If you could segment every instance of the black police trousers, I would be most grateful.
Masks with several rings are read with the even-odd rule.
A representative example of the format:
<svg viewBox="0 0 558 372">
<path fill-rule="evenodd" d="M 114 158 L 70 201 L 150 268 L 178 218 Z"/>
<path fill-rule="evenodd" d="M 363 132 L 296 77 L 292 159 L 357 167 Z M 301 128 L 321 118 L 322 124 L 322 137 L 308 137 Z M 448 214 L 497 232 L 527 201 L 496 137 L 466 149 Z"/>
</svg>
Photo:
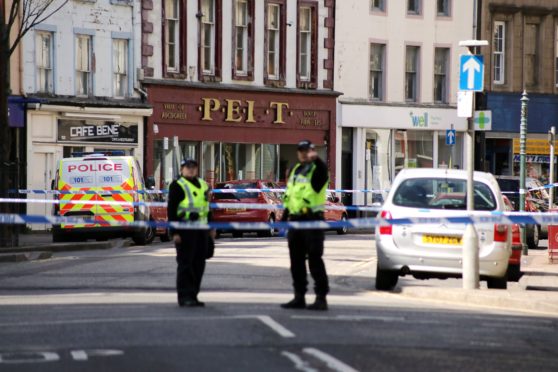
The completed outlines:
<svg viewBox="0 0 558 372">
<path fill-rule="evenodd" d="M 324 230 L 299 230 L 293 229 L 288 232 L 288 242 L 290 258 L 290 266 L 294 290 L 296 295 L 303 295 L 306 293 L 308 284 L 307 278 L 306 259 L 308 259 L 308 264 L 311 275 L 314 281 L 314 288 L 316 296 L 326 296 L 329 291 L 328 279 L 324 263 L 322 258 L 324 249 Z"/>
<path fill-rule="evenodd" d="M 175 244 L 176 250 L 177 272 L 176 284 L 178 300 L 196 300 L 201 286 L 202 278 L 204 274 L 209 231 L 205 230 L 183 230 L 178 232 L 181 238 L 181 244 Z"/>
</svg>

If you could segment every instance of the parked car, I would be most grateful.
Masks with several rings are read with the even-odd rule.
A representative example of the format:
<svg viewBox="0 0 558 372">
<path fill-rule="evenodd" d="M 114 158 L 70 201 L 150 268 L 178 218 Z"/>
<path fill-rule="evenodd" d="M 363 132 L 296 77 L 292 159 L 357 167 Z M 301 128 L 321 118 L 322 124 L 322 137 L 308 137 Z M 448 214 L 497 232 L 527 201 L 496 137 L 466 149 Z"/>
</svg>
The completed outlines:
<svg viewBox="0 0 558 372">
<path fill-rule="evenodd" d="M 512 253 L 509 260 L 507 273 L 509 282 L 510 281 L 518 282 L 522 275 L 521 272 L 522 243 L 521 240 L 521 228 L 520 224 L 512 224 Z M 513 206 L 511 202 L 508 197 L 504 195 L 503 199 L 505 206 L 505 211 L 509 212 L 514 210 Z"/>
<path fill-rule="evenodd" d="M 168 222 L 167 209 L 166 205 L 164 206 L 151 206 L 151 217 L 152 221 L 161 222 Z M 157 227 L 155 230 L 155 235 L 159 237 L 162 242 L 167 242 L 171 240 L 169 229 L 164 227 Z M 149 200 L 152 202 L 161 202 L 166 203 L 168 195 L 166 194 L 151 194 Z"/>
<path fill-rule="evenodd" d="M 228 208 L 212 209 L 212 221 L 217 222 L 267 222 L 272 223 L 281 219 L 283 212 L 281 208 L 282 201 L 281 196 L 274 192 L 233 192 L 229 193 L 213 193 L 211 202 L 223 204 L 249 203 L 264 204 L 270 205 L 272 209 L 248 209 Z M 235 180 L 222 183 L 217 183 L 214 189 L 261 189 L 268 188 L 275 189 L 279 188 L 275 182 L 262 180 Z M 258 236 L 274 236 L 277 232 L 276 228 L 263 231 L 259 229 L 257 232 Z M 236 230 L 232 232 L 233 237 L 242 237 L 244 232 L 249 232 L 249 230 L 242 231 Z M 217 230 L 218 234 L 225 232 Z"/>
<path fill-rule="evenodd" d="M 347 221 L 348 217 L 347 211 L 344 205 L 336 194 L 332 192 L 328 192 L 326 200 L 326 209 L 324 215 L 325 221 Z M 340 235 L 347 234 L 348 230 L 347 226 L 339 229 L 335 231 Z"/>
<path fill-rule="evenodd" d="M 463 240 L 466 224 L 439 224 L 423 224 L 379 225 L 376 229 L 377 269 L 376 288 L 380 290 L 391 290 L 396 286 L 399 276 L 412 275 L 417 279 L 462 277 Z M 463 216 L 466 209 L 465 196 L 467 175 L 464 170 L 444 169 L 404 169 L 398 174 L 379 214 L 380 218 L 391 219 L 434 216 L 449 217 Z M 489 288 L 507 288 L 507 270 L 509 258 L 511 254 L 511 227 L 502 224 L 476 226 L 479 248 L 479 271 L 481 280 L 486 280 Z M 474 172 L 474 197 L 475 211 L 503 212 L 505 207 L 499 186 L 492 174 L 481 172 Z"/>
<path fill-rule="evenodd" d="M 538 179 L 527 177 L 526 184 L 527 191 L 525 199 L 525 212 L 548 212 L 548 206 L 549 194 L 545 189 L 541 189 L 542 184 Z M 508 198 L 513 206 L 515 211 L 519 211 L 519 189 L 520 181 L 518 176 L 496 176 L 497 181 L 502 191 Z M 533 249 L 538 248 L 540 239 L 546 239 L 548 236 L 548 226 L 544 225 L 526 224 L 526 243 L 529 249 Z"/>
</svg>

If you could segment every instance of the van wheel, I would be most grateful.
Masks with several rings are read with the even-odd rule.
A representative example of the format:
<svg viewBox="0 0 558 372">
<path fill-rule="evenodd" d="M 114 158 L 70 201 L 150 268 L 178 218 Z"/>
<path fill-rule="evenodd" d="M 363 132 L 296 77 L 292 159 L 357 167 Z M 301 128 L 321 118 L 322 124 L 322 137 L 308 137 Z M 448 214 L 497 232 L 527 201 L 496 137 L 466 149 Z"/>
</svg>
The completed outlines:
<svg viewBox="0 0 558 372">
<path fill-rule="evenodd" d="M 527 245 L 529 249 L 534 249 L 538 248 L 539 244 L 540 236 L 540 227 L 537 225 L 528 225 L 527 230 Z"/>
<path fill-rule="evenodd" d="M 377 265 L 376 282 L 374 287 L 378 290 L 385 291 L 389 291 L 394 289 L 397 284 L 399 275 L 398 276 L 398 272 L 389 270 L 380 269 L 379 265 Z"/>
<path fill-rule="evenodd" d="M 132 239 L 136 245 L 147 245 L 152 243 L 155 237 L 155 233 L 154 229 L 150 226 L 149 225 L 146 229 L 142 230 L 135 236 Z"/>
<path fill-rule="evenodd" d="M 343 227 L 337 230 L 337 234 L 339 235 L 343 235 L 347 233 L 348 232 L 348 228 L 347 226 L 343 226 Z M 343 214 L 340 221 L 344 223 L 347 222 L 347 215 L 345 214 Z"/>
<path fill-rule="evenodd" d="M 53 243 L 67 242 L 69 241 L 68 236 L 62 233 L 57 231 L 53 231 L 52 235 L 52 239 Z"/>
<path fill-rule="evenodd" d="M 498 278 L 491 277 L 487 278 L 487 287 L 490 289 L 507 289 L 507 283 L 508 279 L 507 276 L 507 272 L 504 277 Z"/>
</svg>

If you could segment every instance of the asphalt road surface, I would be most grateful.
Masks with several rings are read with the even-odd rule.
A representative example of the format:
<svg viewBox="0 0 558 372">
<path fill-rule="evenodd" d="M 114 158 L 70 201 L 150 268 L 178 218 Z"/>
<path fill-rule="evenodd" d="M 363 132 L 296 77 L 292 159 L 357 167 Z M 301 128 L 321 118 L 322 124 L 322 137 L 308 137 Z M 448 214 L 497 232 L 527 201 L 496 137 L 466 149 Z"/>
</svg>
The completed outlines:
<svg viewBox="0 0 558 372">
<path fill-rule="evenodd" d="M 396 293 L 381 293 L 374 290 L 375 258 L 373 236 L 352 234 L 343 236 L 328 234 L 326 240 L 326 264 L 331 280 L 330 311 L 282 310 L 277 305 L 292 298 L 286 244 L 282 238 L 261 239 L 253 238 L 218 240 L 215 257 L 209 261 L 200 298 L 208 305 L 204 308 L 178 308 L 174 288 L 174 251 L 169 243 L 109 250 L 57 254 L 51 260 L 0 264 L 0 371 L 307 371 L 460 371 L 555 371 L 558 364 L 558 318 L 469 306 L 465 307 L 433 301 L 407 299 Z M 460 280 L 432 281 L 427 285 L 460 286 Z M 413 279 L 404 279 L 402 285 L 417 284 Z M 313 301 L 311 290 L 306 300 Z"/>
</svg>

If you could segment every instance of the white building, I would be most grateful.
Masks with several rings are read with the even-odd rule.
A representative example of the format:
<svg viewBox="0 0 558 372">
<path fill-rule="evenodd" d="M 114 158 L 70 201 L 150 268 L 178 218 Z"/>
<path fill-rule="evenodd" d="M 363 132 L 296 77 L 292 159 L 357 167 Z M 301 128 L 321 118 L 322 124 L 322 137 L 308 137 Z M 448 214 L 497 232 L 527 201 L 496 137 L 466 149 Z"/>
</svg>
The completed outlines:
<svg viewBox="0 0 558 372">
<path fill-rule="evenodd" d="M 108 150 L 122 150 L 143 162 L 143 143 L 144 117 L 150 115 L 152 110 L 142 100 L 137 87 L 136 71 L 140 65 L 141 51 L 141 8 L 139 1 L 125 0 L 70 0 L 55 14 L 29 32 L 23 39 L 22 86 L 26 95 L 38 103 L 28 104 L 26 116 L 27 140 L 27 189 L 49 189 L 55 175 L 57 162 L 61 157 L 70 157 L 72 152 L 86 152 Z M 31 204 L 28 209 L 29 214 L 50 213 L 50 206 Z M 55 1 L 51 9 L 57 6 Z"/>
<path fill-rule="evenodd" d="M 386 189 L 400 169 L 406 167 L 465 167 L 463 148 L 466 119 L 457 117 L 456 102 L 458 83 L 458 58 L 466 51 L 458 46 L 458 41 L 471 39 L 473 28 L 473 1 L 441 0 L 345 0 L 336 2 L 336 38 L 334 88 L 344 94 L 339 98 L 337 147 L 343 150 L 337 153 L 338 170 L 337 187 L 356 189 Z M 446 129 L 457 129 L 457 140 L 454 146 L 446 146 Z M 353 201 L 358 204 L 372 202 L 371 194 L 366 201 L 362 194 L 356 194 Z"/>
</svg>

